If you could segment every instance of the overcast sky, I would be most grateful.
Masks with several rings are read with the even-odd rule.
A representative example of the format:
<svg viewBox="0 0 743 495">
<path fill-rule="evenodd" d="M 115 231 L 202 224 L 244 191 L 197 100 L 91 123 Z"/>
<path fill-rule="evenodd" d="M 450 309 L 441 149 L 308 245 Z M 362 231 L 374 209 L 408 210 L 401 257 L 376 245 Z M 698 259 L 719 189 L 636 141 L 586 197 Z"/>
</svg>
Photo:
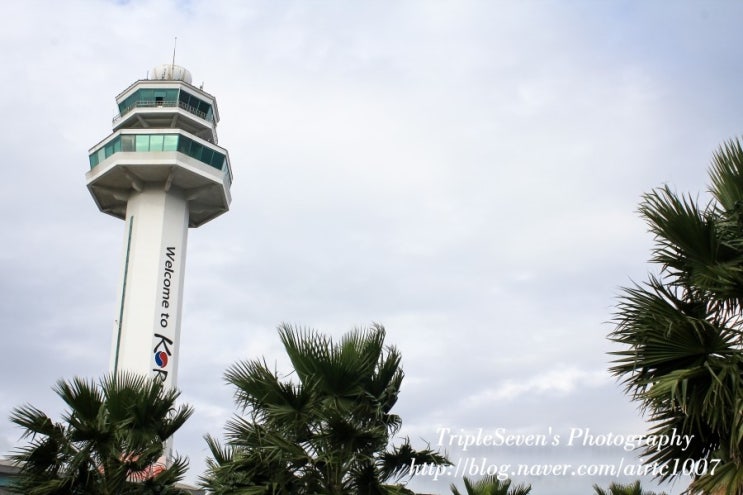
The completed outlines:
<svg viewBox="0 0 743 495">
<path fill-rule="evenodd" d="M 0 183 L 3 241 L 0 245 L 0 373 L 0 455 L 18 447 L 20 431 L 7 420 L 12 408 L 28 401 L 57 417 L 63 406 L 50 388 L 58 378 L 100 377 L 108 368 L 124 230 L 122 222 L 98 211 L 84 184 L 88 149 L 110 134 L 116 95 L 157 65 L 169 62 L 177 35 L 176 63 L 190 69 L 195 83 L 217 98 L 220 113 L 219 144 L 229 150 L 234 174 L 231 212 L 189 233 L 178 384 L 196 413 L 176 437 L 175 450 L 190 458 L 189 483 L 203 473 L 206 432 L 219 437 L 225 420 L 233 414 L 232 392 L 223 382 L 223 370 L 238 360 L 262 357 L 289 372 L 274 328 L 283 321 L 340 336 L 353 327 L 378 322 L 386 326 L 388 343 L 401 349 L 406 376 L 396 412 L 403 417 L 403 432 L 419 447 L 438 444 L 440 429 L 562 436 L 558 447 L 445 447 L 454 462 L 468 457 L 487 464 L 634 463 L 633 455 L 618 447 L 567 446 L 571 427 L 596 434 L 641 434 L 647 426 L 607 370 L 613 345 L 606 340 L 618 288 L 646 278 L 651 237 L 635 212 L 642 193 L 664 184 L 705 197 L 707 165 L 719 144 L 742 133 L 742 5 L 731 2 L 555 1 L 354 1 L 29 1 L 3 3 L 0 36 L 0 141 L 5 179 Z M 535 495 L 590 493 L 593 482 L 608 486 L 611 476 L 532 476 L 515 478 L 533 484 Z M 412 489 L 444 494 L 462 476 L 415 479 Z M 687 484 L 682 479 L 665 491 L 678 494 Z"/>
</svg>

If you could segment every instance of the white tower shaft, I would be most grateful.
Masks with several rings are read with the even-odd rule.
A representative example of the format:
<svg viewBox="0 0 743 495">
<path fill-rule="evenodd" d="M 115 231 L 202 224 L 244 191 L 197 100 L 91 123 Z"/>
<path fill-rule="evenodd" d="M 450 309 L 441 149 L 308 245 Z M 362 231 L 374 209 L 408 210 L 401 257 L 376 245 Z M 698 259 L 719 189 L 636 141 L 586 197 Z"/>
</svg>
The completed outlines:
<svg viewBox="0 0 743 495">
<path fill-rule="evenodd" d="M 118 317 L 116 321 L 112 342 L 111 371 L 125 370 L 158 378 L 168 385 L 176 385 L 185 260 L 188 226 L 188 203 L 174 191 L 165 192 L 162 187 L 149 187 L 132 194 L 127 203 L 124 247 Z"/>
</svg>

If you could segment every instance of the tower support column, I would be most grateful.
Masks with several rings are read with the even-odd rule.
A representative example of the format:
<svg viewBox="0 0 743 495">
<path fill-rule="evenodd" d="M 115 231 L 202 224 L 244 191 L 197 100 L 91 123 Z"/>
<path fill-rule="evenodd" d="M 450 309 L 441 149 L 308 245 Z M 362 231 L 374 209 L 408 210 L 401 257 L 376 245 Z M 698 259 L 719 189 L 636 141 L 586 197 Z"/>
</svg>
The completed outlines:
<svg viewBox="0 0 743 495">
<path fill-rule="evenodd" d="M 146 185 L 139 193 L 132 191 L 126 207 L 123 266 L 122 264 L 118 313 L 112 341 L 111 371 L 127 371 L 149 376 L 163 382 L 168 386 L 176 386 L 177 370 L 186 248 L 189 216 L 188 203 L 176 190 L 165 191 L 163 186 Z"/>
</svg>

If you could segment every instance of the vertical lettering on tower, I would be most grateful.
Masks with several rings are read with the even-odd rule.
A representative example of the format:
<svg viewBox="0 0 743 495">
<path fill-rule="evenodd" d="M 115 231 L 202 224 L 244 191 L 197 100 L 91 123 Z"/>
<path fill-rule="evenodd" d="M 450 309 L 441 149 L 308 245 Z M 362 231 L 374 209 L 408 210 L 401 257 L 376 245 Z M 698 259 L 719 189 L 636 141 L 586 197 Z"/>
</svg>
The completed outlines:
<svg viewBox="0 0 743 495">
<path fill-rule="evenodd" d="M 179 282 L 176 278 L 180 275 L 178 254 L 175 246 L 168 246 L 164 248 L 161 264 L 161 280 L 160 303 L 156 309 L 155 324 L 155 331 L 153 337 L 153 356 L 152 367 L 153 377 L 163 382 L 167 380 L 168 376 L 174 369 L 175 353 L 177 347 L 175 341 L 179 312 Z"/>
</svg>

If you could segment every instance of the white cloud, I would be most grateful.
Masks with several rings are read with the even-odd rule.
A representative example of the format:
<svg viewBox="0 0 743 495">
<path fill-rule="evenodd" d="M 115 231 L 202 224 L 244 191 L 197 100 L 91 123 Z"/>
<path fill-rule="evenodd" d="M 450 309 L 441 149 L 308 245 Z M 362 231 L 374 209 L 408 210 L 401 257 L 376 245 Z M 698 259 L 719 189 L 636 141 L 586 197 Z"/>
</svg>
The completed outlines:
<svg viewBox="0 0 743 495">
<path fill-rule="evenodd" d="M 567 396 L 578 389 L 592 388 L 605 385 L 611 381 L 605 370 L 593 371 L 582 370 L 576 367 L 564 367 L 548 370 L 522 380 L 512 379 L 497 383 L 494 387 L 481 390 L 474 395 L 466 398 L 464 405 L 466 407 L 479 408 L 499 404 L 503 401 L 513 401 L 526 394 L 554 396 Z"/>
</svg>

